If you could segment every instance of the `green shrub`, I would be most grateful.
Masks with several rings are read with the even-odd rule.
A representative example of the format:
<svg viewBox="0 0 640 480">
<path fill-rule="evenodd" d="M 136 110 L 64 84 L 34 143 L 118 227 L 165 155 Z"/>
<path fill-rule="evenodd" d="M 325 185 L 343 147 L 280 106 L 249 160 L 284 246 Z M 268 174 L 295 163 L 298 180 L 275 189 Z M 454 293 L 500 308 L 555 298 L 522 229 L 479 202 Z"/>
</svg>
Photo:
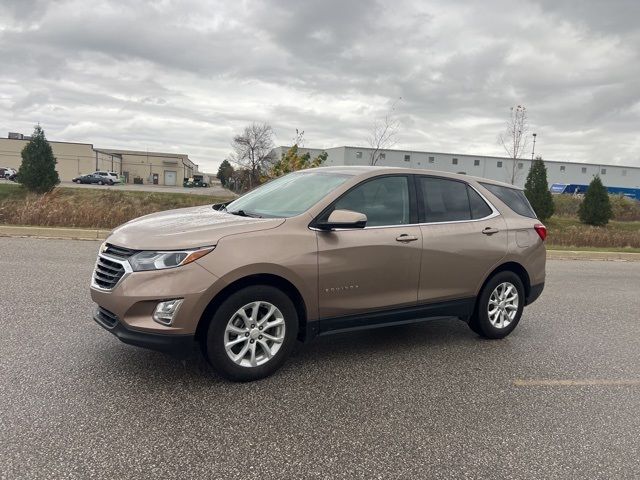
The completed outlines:
<svg viewBox="0 0 640 480">
<path fill-rule="evenodd" d="M 52 149 L 45 136 L 43 129 L 38 124 L 35 128 L 31 139 L 21 152 L 22 162 L 17 176 L 20 183 L 29 190 L 38 193 L 43 193 L 47 192 L 60 183 L 59 177 L 55 167 L 57 162 Z"/>
<path fill-rule="evenodd" d="M 606 189 L 597 174 L 590 183 L 583 200 L 579 208 L 578 214 L 580 219 L 583 223 L 595 226 L 603 226 L 608 223 L 612 216 L 612 211 L 610 199 Z"/>
<path fill-rule="evenodd" d="M 533 163 L 527 177 L 525 185 L 525 194 L 536 214 L 539 219 L 545 220 L 552 216 L 555 209 L 552 195 L 549 191 L 546 168 L 541 157 L 537 157 Z"/>
</svg>

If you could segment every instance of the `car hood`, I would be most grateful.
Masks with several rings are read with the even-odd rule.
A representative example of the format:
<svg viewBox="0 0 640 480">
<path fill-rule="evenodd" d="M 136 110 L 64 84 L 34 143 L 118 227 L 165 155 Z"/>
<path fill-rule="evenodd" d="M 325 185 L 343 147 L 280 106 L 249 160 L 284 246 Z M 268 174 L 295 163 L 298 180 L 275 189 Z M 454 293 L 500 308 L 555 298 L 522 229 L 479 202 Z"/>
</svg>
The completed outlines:
<svg viewBox="0 0 640 480">
<path fill-rule="evenodd" d="M 225 236 L 274 228 L 285 222 L 283 218 L 273 218 L 267 219 L 244 217 L 214 210 L 210 205 L 165 211 L 144 216 L 130 221 L 116 228 L 107 239 L 109 243 L 136 250 L 174 250 L 214 245 Z"/>
</svg>

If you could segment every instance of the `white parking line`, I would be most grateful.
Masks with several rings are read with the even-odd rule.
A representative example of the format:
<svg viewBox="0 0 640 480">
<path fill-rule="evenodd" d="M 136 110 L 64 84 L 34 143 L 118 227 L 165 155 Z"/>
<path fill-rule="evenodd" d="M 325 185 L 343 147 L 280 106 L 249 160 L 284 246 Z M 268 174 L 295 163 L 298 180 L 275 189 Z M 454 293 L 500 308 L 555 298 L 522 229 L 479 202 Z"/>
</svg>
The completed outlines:
<svg viewBox="0 0 640 480">
<path fill-rule="evenodd" d="M 527 380 L 523 379 L 514 379 L 514 385 L 520 387 L 551 386 L 640 386 L 640 379 L 531 379 Z"/>
</svg>

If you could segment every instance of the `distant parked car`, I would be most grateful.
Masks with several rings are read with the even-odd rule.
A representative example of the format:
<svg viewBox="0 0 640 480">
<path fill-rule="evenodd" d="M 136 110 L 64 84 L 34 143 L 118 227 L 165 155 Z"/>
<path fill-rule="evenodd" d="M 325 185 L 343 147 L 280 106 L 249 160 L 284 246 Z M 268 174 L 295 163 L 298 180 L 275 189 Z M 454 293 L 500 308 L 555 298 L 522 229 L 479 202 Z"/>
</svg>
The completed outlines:
<svg viewBox="0 0 640 480">
<path fill-rule="evenodd" d="M 8 167 L 0 167 L 0 178 L 2 178 L 10 180 L 15 181 L 17 175 L 17 171 L 15 169 Z"/>
<path fill-rule="evenodd" d="M 187 188 L 200 187 L 209 187 L 209 184 L 204 180 L 204 176 L 200 175 L 194 175 L 193 177 L 189 178 L 185 178 L 183 182 L 183 186 Z"/>
<path fill-rule="evenodd" d="M 72 181 L 79 184 L 84 184 L 113 185 L 114 181 L 110 178 L 104 177 L 100 175 L 93 173 L 95 174 L 84 175 L 73 178 Z"/>
<path fill-rule="evenodd" d="M 112 183 L 119 183 L 120 181 L 120 176 L 116 172 L 104 171 L 97 171 L 92 174 L 93 175 L 98 175 L 104 178 L 105 180 L 111 180 Z M 107 183 L 106 181 L 104 182 Z"/>
</svg>

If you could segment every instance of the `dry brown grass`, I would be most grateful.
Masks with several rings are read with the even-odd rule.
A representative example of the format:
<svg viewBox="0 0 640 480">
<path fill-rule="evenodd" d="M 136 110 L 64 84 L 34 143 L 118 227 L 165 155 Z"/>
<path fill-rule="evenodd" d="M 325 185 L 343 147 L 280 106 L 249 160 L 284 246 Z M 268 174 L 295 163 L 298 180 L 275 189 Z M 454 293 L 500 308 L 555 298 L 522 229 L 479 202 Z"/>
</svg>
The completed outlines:
<svg viewBox="0 0 640 480">
<path fill-rule="evenodd" d="M 612 207 L 613 216 L 613 220 L 622 221 L 640 221 L 640 202 L 630 199 L 620 195 L 611 195 L 610 199 Z M 568 195 L 553 195 L 555 207 L 555 215 L 562 217 L 577 217 L 579 207 L 582 201 L 583 197 Z"/>
<path fill-rule="evenodd" d="M 154 212 L 178 208 L 209 204 L 229 200 L 209 196 L 182 194 L 89 189 L 58 188 L 44 195 L 32 194 L 19 187 L 12 185 L 0 185 L 0 224 L 29 225 L 60 227 L 102 228 L 107 229 L 113 228 L 134 218 Z"/>
<path fill-rule="evenodd" d="M 640 248 L 640 222 L 629 222 L 611 221 L 606 227 L 595 227 L 582 224 L 576 218 L 560 217 L 554 216 L 545 223 L 549 232 L 546 242 L 551 245 L 570 247 L 627 248 Z"/>
</svg>

